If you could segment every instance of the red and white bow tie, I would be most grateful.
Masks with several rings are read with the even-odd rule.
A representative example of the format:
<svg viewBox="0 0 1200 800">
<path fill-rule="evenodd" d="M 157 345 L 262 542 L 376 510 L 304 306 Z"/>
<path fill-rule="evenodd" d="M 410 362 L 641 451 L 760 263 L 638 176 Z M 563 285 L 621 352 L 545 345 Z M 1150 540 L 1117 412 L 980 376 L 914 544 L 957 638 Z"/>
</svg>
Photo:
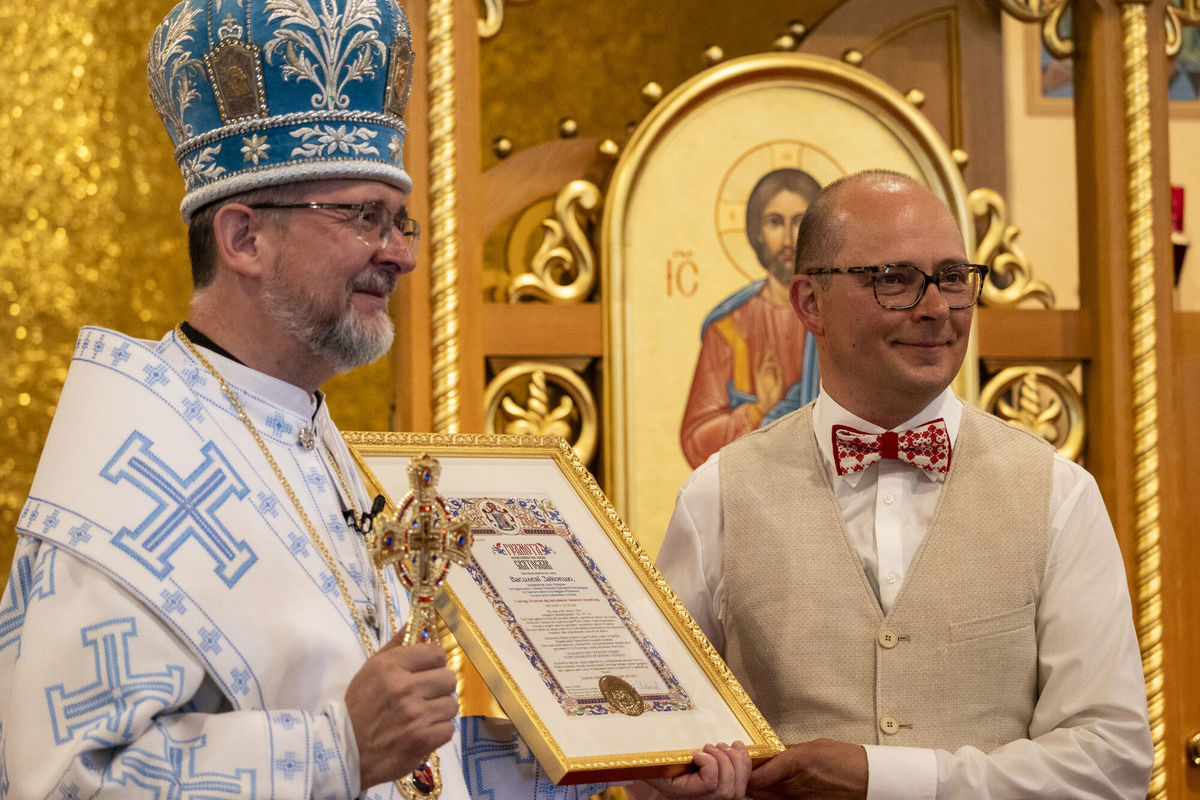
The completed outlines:
<svg viewBox="0 0 1200 800">
<path fill-rule="evenodd" d="M 870 434 L 842 425 L 834 425 L 832 429 L 832 440 L 838 476 L 863 470 L 873 463 L 882 459 L 896 459 L 935 474 L 944 474 L 948 472 L 951 460 L 951 444 L 946 424 L 941 417 L 912 429 L 900 432 L 889 431 L 879 434 Z"/>
</svg>

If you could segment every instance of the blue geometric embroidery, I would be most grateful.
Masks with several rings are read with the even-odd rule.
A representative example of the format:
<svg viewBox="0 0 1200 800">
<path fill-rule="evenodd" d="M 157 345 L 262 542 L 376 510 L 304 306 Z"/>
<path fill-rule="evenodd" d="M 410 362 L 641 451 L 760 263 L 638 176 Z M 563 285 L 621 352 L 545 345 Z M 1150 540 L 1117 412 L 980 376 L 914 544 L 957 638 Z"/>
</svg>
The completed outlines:
<svg viewBox="0 0 1200 800">
<path fill-rule="evenodd" d="M 204 652 L 210 652 L 218 655 L 222 649 L 220 643 L 222 636 L 219 630 L 214 629 L 210 630 L 202 627 L 199 629 L 200 641 L 200 649 Z"/>
<path fill-rule="evenodd" d="M 313 752 L 313 761 L 321 772 L 328 772 L 332 758 L 337 755 L 337 751 L 331 748 L 327 750 L 319 740 L 314 743 Z"/>
<path fill-rule="evenodd" d="M 120 366 L 122 363 L 130 358 L 130 351 L 128 342 L 122 342 L 118 347 L 113 350 L 110 354 L 112 366 Z"/>
<path fill-rule="evenodd" d="M 167 385 L 168 381 L 166 374 L 167 369 L 165 365 L 161 364 L 147 364 L 142 368 L 145 375 L 144 384 L 148 387 L 152 387 L 157 384 Z"/>
<path fill-rule="evenodd" d="M 249 680 L 251 676 L 250 671 L 234 668 L 231 672 L 231 676 L 233 681 L 230 687 L 231 691 L 240 695 L 247 695 L 249 692 Z"/>
<path fill-rule="evenodd" d="M 332 574 L 328 572 L 322 573 L 320 578 L 322 591 L 327 594 L 332 595 L 339 591 L 336 580 Z"/>
<path fill-rule="evenodd" d="M 292 425 L 288 423 L 282 412 L 277 411 L 265 420 L 265 426 L 269 428 L 276 438 L 283 438 L 284 434 L 291 434 L 293 430 Z"/>
<path fill-rule="evenodd" d="M 17 642 L 28 604 L 28 597 L 32 587 L 32 554 L 27 554 L 14 559 L 7 589 L 0 604 L 0 651 Z"/>
<path fill-rule="evenodd" d="M 305 475 L 305 482 L 312 487 L 318 492 L 324 492 L 328 483 L 328 479 L 324 471 L 313 467 Z"/>
<path fill-rule="evenodd" d="M 276 759 L 274 763 L 275 768 L 283 772 L 286 779 L 291 780 L 295 778 L 295 775 L 305 770 L 305 766 L 304 762 L 300 760 L 295 752 L 291 751 L 287 751 L 282 759 Z"/>
<path fill-rule="evenodd" d="M 100 473 L 113 484 L 128 480 L 155 501 L 157 507 L 133 530 L 123 527 L 113 539 L 113 544 L 129 554 L 160 579 L 166 577 L 173 569 L 170 558 L 189 536 L 203 547 L 217 564 L 214 571 L 229 587 L 233 586 L 258 558 L 245 542 L 235 539 L 215 514 L 230 497 L 244 500 L 249 490 L 213 442 L 206 443 L 201 450 L 205 460 L 189 475 L 182 477 L 151 452 L 151 441 L 141 433 L 133 432 Z"/>
<path fill-rule="evenodd" d="M 56 508 L 49 517 L 46 518 L 43 523 L 43 531 L 47 533 L 51 532 L 60 524 L 59 513 L 59 509 Z"/>
<path fill-rule="evenodd" d="M 160 593 L 163 600 L 162 609 L 169 614 L 176 613 L 182 614 L 186 612 L 187 608 L 184 602 L 185 596 L 182 590 L 177 590 L 173 593 L 165 589 Z"/>
<path fill-rule="evenodd" d="M 84 522 L 68 531 L 68 536 L 70 543 L 73 547 L 77 547 L 82 542 L 90 541 L 91 535 L 89 531 L 89 524 Z"/>
<path fill-rule="evenodd" d="M 93 360 L 97 359 L 105 347 L 105 337 L 102 333 L 93 347 Z"/>
<path fill-rule="evenodd" d="M 308 553 L 308 539 L 293 531 L 288 536 L 291 543 L 288 548 L 293 555 L 298 555 L 302 557 L 307 557 Z"/>
<path fill-rule="evenodd" d="M 62 784 L 61 783 L 56 787 L 59 793 L 58 797 L 62 800 L 80 800 L 79 789 L 74 783 Z"/>
<path fill-rule="evenodd" d="M 132 674 L 131 669 L 130 640 L 137 635 L 135 619 L 119 618 L 83 628 L 80 633 L 84 647 L 92 649 L 96 678 L 94 682 L 79 689 L 67 691 L 61 683 L 45 688 L 56 743 L 61 744 L 73 738 L 77 730 L 86 729 L 85 738 L 107 747 L 132 740 L 131 726 L 138 707 L 144 703 L 150 703 L 156 708 L 165 708 L 181 699 L 184 669 L 177 665 L 168 665 L 165 673 Z"/>
<path fill-rule="evenodd" d="M 121 786 L 135 785 L 153 792 L 152 797 L 174 800 L 213 800 L 220 797 L 250 798 L 255 796 L 255 771 L 250 769 L 237 769 L 231 774 L 196 771 L 196 752 L 205 746 L 206 739 L 204 735 L 185 741 L 177 741 L 166 735 L 166 756 L 140 749 L 128 749 L 112 763 L 109 774 Z"/>
<path fill-rule="evenodd" d="M 37 567 L 33 577 L 31 597 L 48 598 L 55 594 L 55 569 L 56 557 L 58 550 L 54 547 L 47 546 L 40 549 L 38 557 Z"/>
<path fill-rule="evenodd" d="M 300 719 L 289 713 L 284 713 L 275 718 L 276 722 L 287 731 L 290 731 L 300 724 Z"/>
<path fill-rule="evenodd" d="M 192 367 L 185 370 L 182 375 L 185 384 L 190 388 L 194 389 L 198 385 L 202 385 L 207 382 L 198 367 Z"/>
<path fill-rule="evenodd" d="M 0 652 L 20 640 L 20 634 L 31 598 L 49 598 L 55 592 L 54 561 L 56 551 L 53 547 L 47 546 L 41 550 L 35 570 L 33 552 L 22 555 L 14 559 L 8 587 L 0 603 Z"/>
<path fill-rule="evenodd" d="M 182 405 L 185 419 L 203 423 L 203 406 L 200 400 L 193 398 L 183 398 Z"/>
<path fill-rule="evenodd" d="M 274 518 L 279 516 L 279 500 L 277 496 L 266 492 L 259 492 L 256 496 L 259 512 Z"/>
</svg>

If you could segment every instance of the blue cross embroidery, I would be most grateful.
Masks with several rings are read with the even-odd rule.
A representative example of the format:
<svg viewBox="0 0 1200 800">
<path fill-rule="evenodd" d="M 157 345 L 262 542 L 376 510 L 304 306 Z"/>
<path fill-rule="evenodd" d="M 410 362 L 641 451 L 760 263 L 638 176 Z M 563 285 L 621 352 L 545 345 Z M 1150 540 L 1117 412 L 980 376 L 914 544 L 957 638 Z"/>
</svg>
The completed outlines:
<svg viewBox="0 0 1200 800">
<path fill-rule="evenodd" d="M 91 537 L 89 530 L 89 524 L 85 522 L 77 526 L 72 528 L 68 532 L 69 541 L 72 547 L 78 547 L 80 543 L 90 541 Z"/>
<path fill-rule="evenodd" d="M 327 594 L 333 595 L 339 591 L 336 580 L 332 574 L 328 572 L 323 572 L 320 579 L 322 591 Z"/>
<path fill-rule="evenodd" d="M 196 769 L 197 752 L 205 746 L 206 737 L 202 735 L 194 739 L 178 741 L 166 736 L 165 756 L 140 749 L 128 749 L 111 763 L 110 774 L 118 784 L 132 788 L 131 784 L 152 791 L 152 796 L 174 800 L 213 800 L 220 797 L 244 798 L 255 796 L 255 770 L 235 769 L 233 773 L 201 772 Z"/>
<path fill-rule="evenodd" d="M 315 488 L 316 492 L 323 493 L 328 483 L 327 477 L 324 471 L 314 467 L 308 470 L 304 477 L 306 483 Z"/>
<path fill-rule="evenodd" d="M 276 759 L 274 763 L 275 768 L 283 772 L 285 779 L 289 780 L 293 780 L 297 774 L 301 772 L 305 769 L 305 765 L 303 761 L 299 759 L 296 753 L 292 751 L 287 751 L 282 759 Z"/>
<path fill-rule="evenodd" d="M 265 425 L 273 433 L 276 438 L 283 438 L 285 434 L 291 434 L 293 430 L 292 425 L 288 423 L 282 412 L 277 411 L 265 420 Z"/>
<path fill-rule="evenodd" d="M 317 767 L 322 772 L 327 772 L 329 768 L 331 759 L 338 754 L 333 748 L 327 750 L 319 740 L 314 743 L 313 750 L 313 760 Z"/>
<path fill-rule="evenodd" d="M 91 332 L 87 331 L 81 339 L 77 340 L 75 352 L 76 357 L 87 350 L 90 344 L 90 338 Z"/>
<path fill-rule="evenodd" d="M 133 618 L 119 618 L 83 628 L 81 634 L 83 646 L 93 651 L 92 657 L 95 663 L 96 677 L 91 684 L 68 692 L 61 683 L 45 689 L 55 740 L 61 744 L 73 739 L 78 730 L 86 730 L 84 738 L 108 746 L 131 740 L 131 726 L 139 705 L 149 703 L 157 709 L 166 708 L 182 698 L 184 669 L 177 665 L 166 665 L 166 672 L 134 674 L 131 670 L 130 640 L 137 636 L 136 623 Z"/>
<path fill-rule="evenodd" d="M 198 385 L 203 385 L 206 381 L 199 368 L 192 367 L 185 370 L 182 374 L 183 380 L 188 387 L 193 389 Z"/>
<path fill-rule="evenodd" d="M 234 668 L 231 672 L 231 676 L 233 680 L 230 686 L 231 691 L 240 695 L 247 695 L 249 692 L 249 683 L 251 676 L 250 671 Z"/>
<path fill-rule="evenodd" d="M 144 383 L 148 387 L 152 387 L 157 384 L 167 385 L 168 381 L 166 375 L 167 369 L 165 365 L 161 364 L 147 364 L 142 368 L 145 375 Z"/>
<path fill-rule="evenodd" d="M 193 398 L 186 398 L 182 400 L 183 414 L 185 419 L 192 420 L 199 422 L 203 422 L 203 406 L 200 400 Z"/>
<path fill-rule="evenodd" d="M 55 508 L 53 512 L 43 522 L 43 532 L 49 533 L 55 529 L 60 524 L 59 509 Z"/>
<path fill-rule="evenodd" d="M 185 613 L 187 609 L 184 602 L 185 596 L 182 590 L 177 590 L 173 593 L 165 589 L 160 593 L 163 600 L 162 608 L 169 614 L 176 613 L 181 614 Z"/>
<path fill-rule="evenodd" d="M 279 513 L 279 500 L 277 496 L 264 492 L 259 492 L 256 496 L 258 503 L 258 508 L 260 512 L 273 518 L 278 517 Z"/>
<path fill-rule="evenodd" d="M 219 630 L 215 629 L 211 630 L 201 627 L 199 630 L 201 651 L 219 654 L 222 649 L 220 643 L 222 636 Z"/>
<path fill-rule="evenodd" d="M 120 366 L 124 361 L 128 360 L 131 356 L 128 342 L 123 342 L 116 348 L 114 348 L 110 354 L 112 366 Z"/>
<path fill-rule="evenodd" d="M 234 538 L 216 514 L 228 498 L 244 499 L 249 490 L 212 441 L 206 443 L 201 450 L 205 460 L 189 475 L 182 477 L 151 452 L 151 441 L 135 430 L 101 471 L 101 476 L 115 484 L 123 480 L 131 482 L 156 503 L 156 508 L 134 529 L 123 527 L 113 539 L 113 544 L 128 553 L 157 577 L 163 578 L 174 569 L 169 560 L 186 539 L 192 538 L 207 551 L 216 564 L 214 572 L 231 588 L 258 558 L 245 542 Z"/>
<path fill-rule="evenodd" d="M 347 524 L 345 518 L 335 513 L 330 513 L 326 518 L 325 522 L 328 531 L 340 541 L 344 541 L 347 528 Z"/>
<path fill-rule="evenodd" d="M 304 557 L 308 557 L 308 539 L 293 531 L 288 536 L 291 543 L 288 548 L 293 555 L 297 555 Z"/>
<path fill-rule="evenodd" d="M 105 347 L 105 335 L 101 333 L 100 337 L 93 346 L 93 360 L 97 359 Z"/>
<path fill-rule="evenodd" d="M 284 729 L 289 731 L 295 728 L 300 722 L 298 718 L 289 713 L 284 713 L 275 718 L 276 720 Z"/>
</svg>

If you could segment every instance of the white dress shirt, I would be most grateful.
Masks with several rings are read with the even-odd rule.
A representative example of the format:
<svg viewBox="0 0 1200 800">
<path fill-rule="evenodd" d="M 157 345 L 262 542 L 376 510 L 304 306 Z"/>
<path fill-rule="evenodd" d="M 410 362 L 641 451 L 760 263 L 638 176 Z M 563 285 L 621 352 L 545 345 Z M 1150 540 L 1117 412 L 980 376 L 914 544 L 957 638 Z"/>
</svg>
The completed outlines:
<svg viewBox="0 0 1200 800">
<path fill-rule="evenodd" d="M 891 798 L 1145 797 L 1153 751 L 1148 728 L 1143 675 L 1121 553 L 1094 479 L 1077 464 L 1055 455 L 1050 500 L 1051 540 L 1036 618 L 1039 693 L 1027 740 L 1013 741 L 987 754 L 968 746 L 955 751 L 867 745 L 869 772 L 868 800 Z M 885 615 L 891 609 L 936 506 L 943 479 L 897 460 L 882 460 L 859 472 L 838 477 L 833 459 L 831 426 L 840 424 L 873 434 L 884 430 L 846 411 L 821 390 L 814 408 L 814 432 L 849 536 Z M 658 558 L 658 567 L 715 646 L 723 654 L 726 590 L 723 566 L 724 534 L 718 452 L 696 470 L 682 488 Z M 948 389 L 920 413 L 893 430 L 905 430 L 940 417 L 945 421 L 952 442 L 956 440 L 962 416 L 962 402 Z"/>
</svg>

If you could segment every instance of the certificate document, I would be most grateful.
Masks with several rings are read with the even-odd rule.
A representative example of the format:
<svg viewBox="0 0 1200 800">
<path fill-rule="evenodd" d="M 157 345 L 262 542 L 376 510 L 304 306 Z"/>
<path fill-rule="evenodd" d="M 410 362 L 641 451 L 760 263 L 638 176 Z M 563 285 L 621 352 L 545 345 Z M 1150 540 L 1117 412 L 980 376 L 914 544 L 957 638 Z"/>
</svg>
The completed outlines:
<svg viewBox="0 0 1200 800">
<path fill-rule="evenodd" d="M 475 541 L 472 561 L 466 568 L 565 714 L 578 715 L 662 713 L 693 708 L 690 698 L 650 638 L 643 632 L 614 588 L 548 497 L 531 496 L 514 498 L 488 497 L 447 498 L 448 511 L 468 519 Z"/>
<path fill-rule="evenodd" d="M 689 615 L 569 445 L 556 437 L 365 432 L 344 434 L 367 483 L 395 508 L 409 489 L 408 464 L 413 457 L 430 456 L 441 464 L 437 492 L 447 518 L 466 519 L 472 532 L 471 563 L 451 569 L 434 601 L 439 614 L 491 694 L 554 782 L 566 784 L 678 775 L 690 767 L 693 751 L 706 743 L 744 741 L 754 761 L 766 760 L 784 747 Z M 464 690 L 469 695 L 481 688 L 475 683 Z"/>
</svg>

